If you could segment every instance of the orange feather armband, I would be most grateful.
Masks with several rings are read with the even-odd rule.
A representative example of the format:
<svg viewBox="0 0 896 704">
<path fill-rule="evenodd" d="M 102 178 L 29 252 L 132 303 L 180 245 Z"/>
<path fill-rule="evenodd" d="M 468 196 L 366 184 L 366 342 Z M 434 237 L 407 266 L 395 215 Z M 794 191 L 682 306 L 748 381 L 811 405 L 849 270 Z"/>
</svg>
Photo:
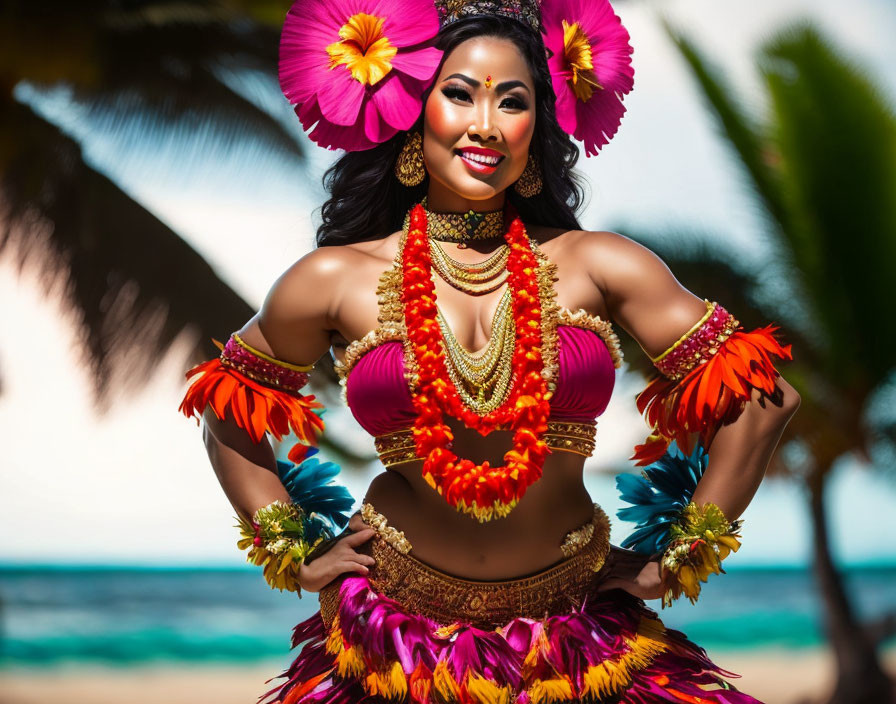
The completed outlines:
<svg viewBox="0 0 896 704">
<path fill-rule="evenodd" d="M 301 442 L 290 454 L 290 459 L 300 462 L 308 446 L 317 444 L 317 437 L 323 431 L 324 423 L 320 416 L 324 406 L 311 395 L 302 395 L 299 391 L 307 382 L 311 365 L 303 366 L 291 364 L 277 360 L 250 346 L 234 333 L 226 345 L 222 346 L 221 357 L 201 363 L 186 373 L 186 377 L 193 380 L 179 408 L 186 416 L 199 418 L 208 405 L 221 421 L 231 416 L 239 428 L 243 428 L 256 444 L 268 433 L 279 440 L 293 432 Z"/>
<path fill-rule="evenodd" d="M 660 373 L 637 397 L 637 408 L 644 416 L 653 432 L 644 443 L 636 446 L 632 459 L 639 465 L 646 465 L 660 459 L 673 439 L 685 454 L 690 454 L 692 447 L 690 435 L 696 433 L 702 446 L 708 448 L 718 428 L 737 419 L 750 400 L 753 388 L 770 395 L 774 392 L 777 372 L 771 358 L 792 359 L 790 344 L 782 346 L 774 336 L 778 326 L 771 325 L 748 332 L 743 331 L 738 321 L 720 305 L 706 301 L 707 312 L 693 327 L 665 352 L 652 360 Z"/>
</svg>

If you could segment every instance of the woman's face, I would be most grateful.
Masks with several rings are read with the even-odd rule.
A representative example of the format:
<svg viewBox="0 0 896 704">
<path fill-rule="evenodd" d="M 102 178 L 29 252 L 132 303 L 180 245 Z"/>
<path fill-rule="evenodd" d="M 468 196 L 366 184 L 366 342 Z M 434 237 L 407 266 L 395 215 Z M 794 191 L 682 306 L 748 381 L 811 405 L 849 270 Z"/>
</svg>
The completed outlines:
<svg viewBox="0 0 896 704">
<path fill-rule="evenodd" d="M 536 119 L 534 82 L 525 59 L 512 41 L 494 37 L 477 37 L 459 44 L 446 58 L 424 107 L 423 142 L 424 163 L 430 176 L 430 205 L 437 209 L 434 196 L 447 205 L 454 205 L 458 200 L 477 201 L 496 199 L 519 178 L 525 168 Z"/>
</svg>

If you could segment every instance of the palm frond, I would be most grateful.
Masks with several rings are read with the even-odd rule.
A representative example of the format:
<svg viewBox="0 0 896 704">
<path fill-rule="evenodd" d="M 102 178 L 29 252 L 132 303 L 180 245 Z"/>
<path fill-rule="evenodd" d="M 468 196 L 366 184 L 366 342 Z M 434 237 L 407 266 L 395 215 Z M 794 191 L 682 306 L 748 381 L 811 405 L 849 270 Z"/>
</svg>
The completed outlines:
<svg viewBox="0 0 896 704">
<path fill-rule="evenodd" d="M 896 119 L 893 109 L 864 71 L 848 62 L 816 29 L 802 23 L 776 36 L 762 48 L 760 65 L 772 100 L 772 137 L 781 156 L 780 172 L 791 223 L 782 233 L 800 266 L 817 320 L 824 326 L 826 356 L 823 360 L 827 374 L 841 377 L 843 385 L 869 394 L 894 367 L 893 349 L 896 345 L 896 321 L 889 308 L 896 252 Z"/>
<path fill-rule="evenodd" d="M 57 52 L 46 44 L 45 37 L 66 14 L 16 15 L 17 49 L 13 59 L 0 58 L 7 74 L 15 77 L 19 92 L 28 91 L 33 105 L 46 94 L 75 104 L 58 117 L 44 115 L 64 128 L 75 119 L 119 143 L 137 145 L 122 151 L 131 158 L 139 158 L 140 151 L 189 147 L 202 154 L 211 149 L 226 155 L 238 145 L 254 164 L 263 159 L 302 162 L 304 154 L 296 125 L 285 124 L 218 78 L 223 66 L 232 73 L 241 67 L 273 78 L 271 85 L 276 86 L 277 32 L 224 13 L 184 2 L 171 17 L 172 5 L 157 6 L 145 3 L 136 9 L 99 12 L 93 24 L 77 22 L 69 29 L 65 60 L 54 59 Z M 39 37 L 45 41 L 21 41 L 21 37 Z M 276 97 L 286 104 L 275 88 Z"/>
<path fill-rule="evenodd" d="M 705 98 L 718 122 L 723 134 L 734 149 L 751 179 L 751 185 L 772 217 L 779 223 L 786 224 L 788 213 L 782 201 L 776 175 L 766 161 L 776 158 L 767 152 L 762 142 L 759 129 L 738 104 L 730 87 L 726 84 L 719 71 L 710 64 L 693 42 L 671 26 L 667 21 L 663 21 L 664 29 L 687 63 Z"/>
<path fill-rule="evenodd" d="M 0 153 L 4 154 L 0 184 L 4 212 L 0 216 L 0 253 L 15 255 L 20 266 L 36 267 L 49 291 L 60 291 L 81 331 L 81 339 L 96 390 L 96 399 L 101 408 L 111 400 L 110 395 L 138 387 L 147 381 L 156 362 L 178 336 L 187 332 L 199 337 L 192 357 L 197 361 L 214 353 L 210 339 L 240 326 L 254 311 L 216 274 L 207 262 L 175 233 L 105 177 L 83 162 L 79 145 L 21 104 L 9 103 L 0 120 Z"/>
</svg>

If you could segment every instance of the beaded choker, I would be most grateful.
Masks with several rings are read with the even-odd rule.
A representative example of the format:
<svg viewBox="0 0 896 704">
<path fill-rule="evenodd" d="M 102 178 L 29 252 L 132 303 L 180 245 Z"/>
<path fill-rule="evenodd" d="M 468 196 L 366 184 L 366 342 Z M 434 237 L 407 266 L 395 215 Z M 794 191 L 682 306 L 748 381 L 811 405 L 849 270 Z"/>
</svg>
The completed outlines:
<svg viewBox="0 0 896 704">
<path fill-rule="evenodd" d="M 421 203 L 424 209 L 429 228 L 428 236 L 436 241 L 458 243 L 459 248 L 465 248 L 467 241 L 473 240 L 501 238 L 504 234 L 504 227 L 505 221 L 503 209 L 491 211 L 478 212 L 471 209 L 465 213 L 443 212 L 436 212 L 426 209 L 426 198 Z"/>
</svg>

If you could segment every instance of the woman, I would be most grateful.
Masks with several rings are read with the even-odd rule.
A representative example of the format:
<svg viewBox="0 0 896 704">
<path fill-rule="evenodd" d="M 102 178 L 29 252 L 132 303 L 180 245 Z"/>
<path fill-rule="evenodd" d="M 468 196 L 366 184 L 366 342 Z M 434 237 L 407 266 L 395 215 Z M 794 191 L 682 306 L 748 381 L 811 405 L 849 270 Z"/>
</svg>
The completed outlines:
<svg viewBox="0 0 896 704">
<path fill-rule="evenodd" d="M 231 338 L 220 359 L 201 364 L 182 408 L 188 415 L 202 413 L 208 454 L 243 527 L 242 545 L 276 588 L 320 592 L 321 612 L 296 628 L 294 645 L 305 645 L 270 702 L 353 702 L 368 697 L 421 702 L 750 702 L 684 634 L 666 629 L 642 599 L 696 597 L 701 583 L 738 544 L 739 521 L 800 398 L 772 367 L 771 356 L 790 357 L 766 329 L 745 333 L 727 311 L 686 291 L 653 253 L 618 234 L 582 231 L 574 215 L 582 195 L 571 171 L 578 155 L 571 133 L 593 154 L 614 134 L 623 111 L 620 96 L 631 89 L 628 36 L 607 4 L 480 2 L 328 3 L 307 0 L 290 11 L 281 47 L 281 82 L 304 125 L 319 144 L 348 150 L 331 169 L 317 248 L 294 264 L 274 285 L 260 312 Z M 610 319 L 633 335 L 661 372 L 638 400 L 654 432 L 635 452 L 640 465 L 655 462 L 642 479 L 623 480 L 641 527 L 629 541 L 640 553 L 608 546 L 609 521 L 583 487 L 583 466 L 594 445 L 594 420 L 607 406 L 620 356 Z M 373 480 L 345 535 L 331 537 L 349 503 L 308 449 L 322 429 L 319 403 L 300 392 L 312 364 L 332 348 L 354 417 L 374 436 L 385 470 Z M 291 463 L 277 463 L 266 432 L 280 439 L 292 429 L 302 441 L 290 452 Z"/>
</svg>

